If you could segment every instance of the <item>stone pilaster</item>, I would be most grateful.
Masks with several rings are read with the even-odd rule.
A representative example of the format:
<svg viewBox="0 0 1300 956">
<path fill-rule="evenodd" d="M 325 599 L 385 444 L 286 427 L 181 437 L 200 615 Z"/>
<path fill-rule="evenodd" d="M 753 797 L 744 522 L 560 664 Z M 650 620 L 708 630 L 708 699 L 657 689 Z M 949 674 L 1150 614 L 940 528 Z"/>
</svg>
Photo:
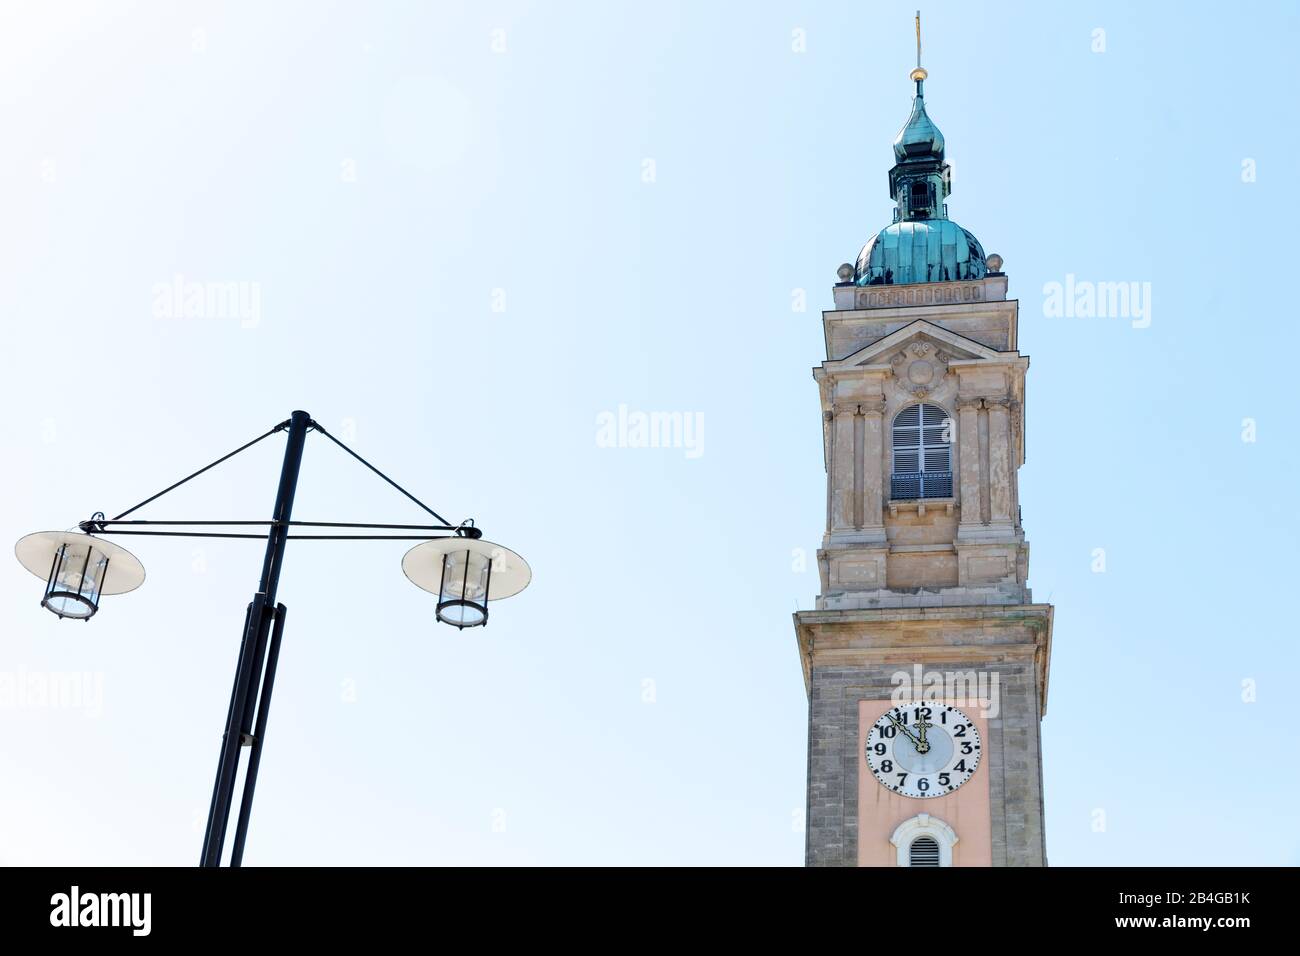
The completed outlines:
<svg viewBox="0 0 1300 956">
<path fill-rule="evenodd" d="M 885 536 L 883 520 L 884 510 L 884 476 L 886 467 L 883 418 L 886 405 L 884 401 L 868 401 L 860 405 L 864 422 L 863 439 L 862 531 L 883 541 Z"/>
<path fill-rule="evenodd" d="M 1011 431 L 1010 464 L 1012 479 L 1012 490 L 1011 512 L 1013 524 L 1018 531 L 1021 527 L 1020 504 L 1018 484 L 1018 470 L 1023 461 L 1023 404 L 1013 399 L 1010 403 Z"/>
<path fill-rule="evenodd" d="M 854 420 L 857 409 L 856 404 L 836 404 L 833 410 L 832 433 L 833 448 L 830 475 L 830 529 L 831 534 L 852 532 L 854 528 L 854 504 L 853 499 L 855 458 L 854 437 Z"/>
<path fill-rule="evenodd" d="M 957 436 L 959 459 L 960 510 L 960 527 L 978 527 L 981 523 L 981 487 L 980 450 L 978 430 L 978 419 L 982 399 L 958 399 L 956 405 L 958 412 L 958 427 Z"/>
<path fill-rule="evenodd" d="M 832 525 L 832 511 L 833 497 L 832 493 L 834 448 L 834 413 L 828 410 L 823 412 L 825 453 L 824 455 L 827 478 L 826 512 L 825 525 L 828 533 Z M 824 573 L 822 584 L 824 593 L 826 585 Z"/>
<path fill-rule="evenodd" d="M 1011 524 L 1013 495 L 1012 488 L 1014 470 L 1011 463 L 1011 447 L 1010 400 L 1004 397 L 984 399 L 984 405 L 988 409 L 989 461 L 989 509 L 991 525 L 1009 528 Z"/>
</svg>

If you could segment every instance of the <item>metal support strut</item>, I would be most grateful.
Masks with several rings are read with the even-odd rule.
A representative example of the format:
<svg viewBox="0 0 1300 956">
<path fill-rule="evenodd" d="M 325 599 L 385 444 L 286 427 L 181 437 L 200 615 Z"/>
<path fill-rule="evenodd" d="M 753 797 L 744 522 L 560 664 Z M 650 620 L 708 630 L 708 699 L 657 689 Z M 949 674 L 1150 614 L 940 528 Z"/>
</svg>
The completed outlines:
<svg viewBox="0 0 1300 956">
<path fill-rule="evenodd" d="M 307 412 L 294 411 L 287 426 L 289 432 L 259 588 L 249 606 L 221 750 L 200 864 L 203 868 L 220 866 L 238 771 L 241 745 L 247 743 L 252 746 L 230 865 L 239 866 L 241 862 L 283 628 L 285 607 L 276 605 L 276 593 L 285 550 L 306 435 L 312 423 Z"/>
</svg>

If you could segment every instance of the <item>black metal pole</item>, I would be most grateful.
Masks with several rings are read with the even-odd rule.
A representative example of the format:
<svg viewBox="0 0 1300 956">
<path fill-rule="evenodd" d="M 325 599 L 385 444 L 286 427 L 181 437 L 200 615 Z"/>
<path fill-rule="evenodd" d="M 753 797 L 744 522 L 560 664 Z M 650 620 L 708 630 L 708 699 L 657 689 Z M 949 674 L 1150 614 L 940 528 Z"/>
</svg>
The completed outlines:
<svg viewBox="0 0 1300 956">
<path fill-rule="evenodd" d="M 231 867 L 241 866 L 253 798 L 265 735 L 270 703 L 283 633 L 286 609 L 282 603 L 274 609 L 274 622 L 265 664 L 265 675 L 262 682 L 251 746 L 235 836 L 231 852 Z"/>
<path fill-rule="evenodd" d="M 247 655 L 248 636 L 253 620 L 255 603 L 251 601 L 247 608 L 235 680 L 228 709 L 226 725 L 228 735 L 239 698 L 240 692 L 240 676 L 243 672 L 245 660 Z M 223 746 L 219 760 L 218 773 L 214 784 L 200 865 L 205 865 L 207 858 L 209 845 L 216 815 L 215 811 L 219 794 L 221 790 L 221 783 L 224 778 L 223 768 L 225 759 L 224 736 Z"/>
<path fill-rule="evenodd" d="M 247 619 L 219 761 L 214 791 L 200 865 L 206 867 L 220 866 L 239 763 L 239 749 L 242 743 L 252 743 L 252 713 L 256 686 L 260 681 L 270 621 L 269 610 L 274 607 L 304 446 L 311 419 L 305 411 L 294 411 L 290 419 L 286 447 L 260 583 Z M 246 789 L 246 799 L 251 803 L 251 793 Z"/>
<path fill-rule="evenodd" d="M 240 746 L 242 742 L 242 722 L 247 700 L 253 686 L 252 675 L 259 633 L 265 616 L 265 595 L 259 592 L 250 604 L 244 636 L 242 640 L 232 695 L 221 752 L 201 864 L 203 866 L 219 866 L 228 821 L 230 801 L 238 771 Z"/>
</svg>

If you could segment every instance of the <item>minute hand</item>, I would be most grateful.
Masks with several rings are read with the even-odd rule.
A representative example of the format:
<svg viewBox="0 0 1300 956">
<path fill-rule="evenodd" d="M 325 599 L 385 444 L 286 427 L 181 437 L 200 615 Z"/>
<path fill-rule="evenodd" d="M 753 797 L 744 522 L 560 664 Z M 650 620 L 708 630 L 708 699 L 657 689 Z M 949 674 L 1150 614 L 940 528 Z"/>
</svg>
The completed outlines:
<svg viewBox="0 0 1300 956">
<path fill-rule="evenodd" d="M 910 739 L 918 750 L 920 750 L 922 742 L 909 730 L 907 726 L 900 721 L 891 713 L 887 713 L 887 715 L 895 727 L 902 731 L 904 735 Z"/>
</svg>

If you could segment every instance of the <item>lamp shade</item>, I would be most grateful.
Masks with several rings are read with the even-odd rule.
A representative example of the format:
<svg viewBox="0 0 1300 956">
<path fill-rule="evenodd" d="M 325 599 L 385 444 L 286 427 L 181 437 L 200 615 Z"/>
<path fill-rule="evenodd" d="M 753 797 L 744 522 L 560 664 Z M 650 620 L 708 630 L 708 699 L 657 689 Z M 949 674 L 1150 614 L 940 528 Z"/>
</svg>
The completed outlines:
<svg viewBox="0 0 1300 956">
<path fill-rule="evenodd" d="M 41 532 L 28 535 L 19 540 L 15 548 L 16 557 L 27 570 L 47 581 L 41 604 L 60 618 L 88 619 L 95 614 L 102 596 L 129 592 L 140 586 L 145 578 L 144 567 L 134 555 L 114 543 L 87 534 L 74 532 Z"/>
<path fill-rule="evenodd" d="M 498 544 L 468 537 L 449 537 L 422 542 L 406 553 L 402 563 L 403 572 L 417 587 L 438 595 L 437 616 L 439 620 L 461 629 L 485 624 L 488 616 L 488 602 L 506 598 L 521 592 L 531 580 L 531 571 L 526 561 L 518 554 Z"/>
</svg>

